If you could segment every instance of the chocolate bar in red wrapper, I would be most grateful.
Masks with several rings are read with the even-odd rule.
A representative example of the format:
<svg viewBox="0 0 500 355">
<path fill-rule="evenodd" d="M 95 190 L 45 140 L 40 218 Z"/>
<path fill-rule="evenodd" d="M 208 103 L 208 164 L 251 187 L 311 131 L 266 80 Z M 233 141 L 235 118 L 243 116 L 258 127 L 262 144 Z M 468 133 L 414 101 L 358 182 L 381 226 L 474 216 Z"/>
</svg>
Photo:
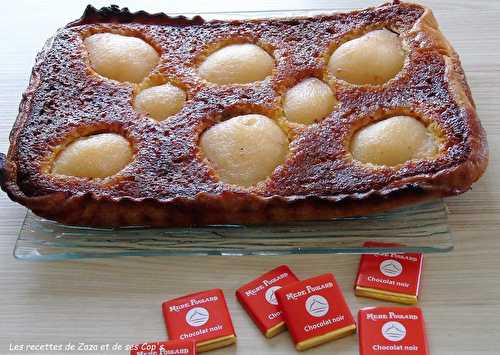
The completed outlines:
<svg viewBox="0 0 500 355">
<path fill-rule="evenodd" d="M 355 321 L 340 289 L 333 275 L 328 273 L 283 287 L 275 292 L 278 302 L 282 309 L 284 318 L 289 331 L 294 341 L 297 350 L 304 350 L 353 333 L 356 329 Z"/>
<path fill-rule="evenodd" d="M 355 295 L 360 296 L 407 304 L 413 304 L 417 303 L 420 285 L 420 281 L 423 262 L 423 255 L 420 253 L 395 253 L 393 254 L 363 254 L 360 261 L 358 273 L 355 286 Z M 397 247 L 402 245 L 396 244 L 390 244 L 374 242 L 368 242 L 363 245 L 368 248 L 385 247 Z"/>
<path fill-rule="evenodd" d="M 299 281 L 287 265 L 282 265 L 264 274 L 252 281 L 239 288 L 236 292 L 237 298 L 254 322 L 265 336 L 269 338 L 274 336 L 286 329 L 285 323 L 275 295 L 275 291 L 287 285 Z"/>
<path fill-rule="evenodd" d="M 236 342 L 236 336 L 232 322 L 222 290 L 218 289 L 214 289 L 183 296 L 163 303 L 162 308 L 168 333 L 169 339 L 191 340 L 196 342 L 196 348 L 198 352 L 206 351 L 230 345 Z"/>
<path fill-rule="evenodd" d="M 360 355 L 392 354 L 397 355 L 411 354 L 416 355 L 429 355 L 429 350 L 425 330 L 424 320 L 420 308 L 416 307 L 378 307 L 374 308 L 365 308 L 359 311 L 358 317 L 359 339 Z"/>
</svg>

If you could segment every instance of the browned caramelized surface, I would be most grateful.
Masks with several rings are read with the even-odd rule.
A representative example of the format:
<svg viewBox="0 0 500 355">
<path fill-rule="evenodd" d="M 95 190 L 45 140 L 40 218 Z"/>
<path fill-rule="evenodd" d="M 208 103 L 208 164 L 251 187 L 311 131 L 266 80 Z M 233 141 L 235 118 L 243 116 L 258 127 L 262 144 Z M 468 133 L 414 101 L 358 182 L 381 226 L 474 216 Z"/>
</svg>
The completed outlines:
<svg viewBox="0 0 500 355">
<path fill-rule="evenodd" d="M 91 192 L 98 197 L 166 200 L 178 197 L 193 197 L 202 192 L 217 194 L 227 191 L 248 191 L 260 196 L 333 196 L 396 188 L 410 183 L 421 188 L 438 189 L 443 194 L 463 192 L 480 175 L 486 164 L 486 144 L 458 60 L 453 52 L 439 36 L 433 37 L 433 28 L 426 32 L 416 28 L 426 9 L 417 5 L 395 3 L 356 12 L 307 18 L 269 19 L 233 22 L 174 19 L 162 15 L 134 14 L 113 9 L 102 12 L 88 10 L 82 19 L 59 30 L 35 69 L 40 81 L 32 83 L 33 95 L 12 135 L 13 140 L 9 159 L 16 168 L 15 180 L 26 196 L 39 196 L 61 191 L 73 194 Z M 281 96 L 288 88 L 311 75 L 323 79 L 334 87 L 340 106 L 320 123 L 307 126 L 290 125 L 290 155 L 268 180 L 248 190 L 219 182 L 213 170 L 199 154 L 199 136 L 206 128 L 225 118 L 248 113 L 261 113 L 276 119 L 282 116 Z M 162 58 L 152 75 L 161 75 L 186 90 L 189 100 L 178 114 L 162 122 L 156 122 L 133 109 L 134 86 L 127 83 L 119 83 L 99 76 L 90 69 L 82 38 L 97 32 L 110 32 L 140 37 L 156 48 Z M 415 116 L 429 124 L 434 123 L 442 136 L 442 153 L 435 159 L 409 162 L 401 167 L 371 167 L 352 161 L 348 149 L 353 131 L 381 117 L 401 114 Z M 347 40 L 371 30 L 385 27 L 400 34 L 409 56 L 402 72 L 383 86 L 354 86 L 328 76 L 326 65 L 333 50 Z M 105 179 L 91 179 L 57 176 L 49 174 L 53 151 L 79 137 L 98 132 L 118 132 L 130 140 L 136 153 L 133 162 L 118 175 Z M 250 84 L 221 86 L 207 83 L 200 79 L 195 68 L 205 56 L 226 43 L 257 43 L 272 54 L 276 62 L 273 76 L 263 81 Z M 452 171 L 472 158 L 477 166 L 483 165 L 476 177 L 452 177 L 448 185 L 437 178 L 442 172 Z M 450 70 L 455 81 L 450 84 Z"/>
</svg>

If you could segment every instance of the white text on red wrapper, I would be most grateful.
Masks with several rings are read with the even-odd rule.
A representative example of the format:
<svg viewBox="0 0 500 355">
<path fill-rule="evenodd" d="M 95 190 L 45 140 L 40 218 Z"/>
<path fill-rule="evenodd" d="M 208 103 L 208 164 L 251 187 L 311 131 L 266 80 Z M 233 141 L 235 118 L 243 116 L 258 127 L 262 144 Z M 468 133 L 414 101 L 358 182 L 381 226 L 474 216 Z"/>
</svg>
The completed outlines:
<svg viewBox="0 0 500 355">
<path fill-rule="evenodd" d="M 141 351 L 137 352 L 137 355 L 176 355 L 189 354 L 191 350 L 187 349 L 177 349 L 173 350 L 169 349 L 164 349 L 160 348 L 159 350 L 151 350 Z"/>
<path fill-rule="evenodd" d="M 267 286 L 268 287 L 274 284 L 280 280 L 287 278 L 289 274 L 285 272 L 269 280 L 263 280 L 261 284 L 258 286 L 252 289 L 245 291 L 245 295 L 248 297 L 257 295 L 259 292 L 265 290 Z"/>
<path fill-rule="evenodd" d="M 210 296 L 212 297 L 208 297 L 200 299 L 191 299 L 190 302 L 177 305 L 173 305 L 169 306 L 169 311 L 172 312 L 179 312 L 184 309 L 189 308 L 196 305 L 199 305 L 211 302 L 216 302 L 220 299 L 216 296 Z"/>
<path fill-rule="evenodd" d="M 372 346 L 373 351 L 384 351 L 382 352 L 391 351 L 419 351 L 419 347 L 416 345 L 381 345 L 377 344 Z"/>
<path fill-rule="evenodd" d="M 373 277 L 374 276 L 368 276 L 367 281 L 377 283 L 391 285 L 405 288 L 409 288 L 411 286 L 410 283 L 386 279 Z"/>
<path fill-rule="evenodd" d="M 320 329 L 326 326 L 329 326 L 342 321 L 345 319 L 345 315 L 338 315 L 332 318 L 323 320 L 320 322 L 313 324 L 309 324 L 304 327 L 304 331 L 306 332 L 310 332 L 315 330 Z"/>
<path fill-rule="evenodd" d="M 366 319 L 375 321 L 380 320 L 387 320 L 391 319 L 398 320 L 417 320 L 419 319 L 418 315 L 414 314 L 398 314 L 394 312 L 390 312 L 387 314 L 379 314 L 367 313 L 366 315 Z"/>
<path fill-rule="evenodd" d="M 417 262 L 418 260 L 419 259 L 415 257 L 410 255 L 400 254 L 371 254 L 375 257 L 389 257 L 395 259 L 405 260 L 413 262 Z"/>
<path fill-rule="evenodd" d="M 181 334 L 179 338 L 181 340 L 185 340 L 198 336 L 215 332 L 221 331 L 223 329 L 223 325 L 219 324 L 220 325 L 217 325 L 206 328 L 199 329 L 195 331 Z"/>
<path fill-rule="evenodd" d="M 305 289 L 300 291 L 287 293 L 286 296 L 287 300 L 296 300 L 308 294 L 315 292 L 317 292 L 324 289 L 333 288 L 334 286 L 332 282 L 328 282 L 326 283 L 321 285 L 315 286 L 306 285 Z"/>
</svg>

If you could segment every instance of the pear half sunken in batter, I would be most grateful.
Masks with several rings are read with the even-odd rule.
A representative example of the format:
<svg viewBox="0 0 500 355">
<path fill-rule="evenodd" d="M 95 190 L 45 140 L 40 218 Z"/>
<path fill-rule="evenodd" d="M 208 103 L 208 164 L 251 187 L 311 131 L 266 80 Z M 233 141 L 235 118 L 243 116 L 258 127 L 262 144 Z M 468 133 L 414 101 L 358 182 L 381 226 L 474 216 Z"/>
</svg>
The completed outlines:
<svg viewBox="0 0 500 355">
<path fill-rule="evenodd" d="M 310 17 L 207 22 L 198 16 L 192 19 L 140 12 L 135 13 L 113 6 L 97 10 L 89 5 L 82 18 L 61 28 L 37 57 L 30 84 L 20 105 L 20 113 L 12 131 L 8 156 L 0 154 L 0 184 L 10 197 L 41 216 L 67 224 L 104 227 L 137 226 L 177 227 L 216 224 L 259 224 L 361 215 L 467 191 L 486 169 L 488 158 L 487 144 L 459 58 L 440 31 L 431 11 L 423 6 L 396 1 L 375 8 Z"/>
</svg>

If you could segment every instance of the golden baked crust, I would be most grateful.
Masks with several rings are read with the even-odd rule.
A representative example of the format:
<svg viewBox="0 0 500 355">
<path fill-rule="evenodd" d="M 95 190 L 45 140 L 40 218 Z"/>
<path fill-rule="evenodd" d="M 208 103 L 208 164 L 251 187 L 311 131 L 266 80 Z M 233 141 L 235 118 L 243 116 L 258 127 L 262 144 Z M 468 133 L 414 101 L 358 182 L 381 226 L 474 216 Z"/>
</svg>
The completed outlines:
<svg viewBox="0 0 500 355">
<path fill-rule="evenodd" d="M 7 157 L 0 155 L 0 182 L 10 198 L 30 208 L 38 215 L 67 224 L 111 227 L 136 225 L 159 226 L 182 226 L 216 224 L 245 224 L 324 219 L 364 214 L 396 207 L 434 197 L 458 194 L 467 191 L 487 167 L 488 151 L 485 134 L 477 117 L 473 100 L 457 55 L 440 31 L 431 11 L 419 5 L 396 2 L 349 13 L 297 18 L 205 22 L 202 18 L 169 17 L 163 14 L 133 13 L 113 6 L 99 10 L 88 6 L 82 18 L 59 30 L 38 55 L 29 86 L 20 105 L 20 113 L 10 135 L 10 147 Z M 261 113 L 277 120 L 290 137 L 290 153 L 286 161 L 265 181 L 251 188 L 244 188 L 220 182 L 210 164 L 201 157 L 198 144 L 200 135 L 207 127 L 225 118 L 248 113 Z M 178 114 L 159 123 L 135 111 L 132 104 L 135 87 L 128 83 L 120 83 L 100 77 L 90 69 L 82 38 L 98 32 L 110 32 L 137 36 L 147 41 L 161 54 L 161 61 L 150 76 L 153 81 L 161 77 L 178 84 L 187 92 L 188 102 Z M 440 154 L 435 159 L 412 161 L 397 167 L 374 167 L 351 160 L 349 142 L 355 130 L 372 121 L 394 114 L 416 116 L 436 129 L 442 140 Z M 326 70 L 329 55 L 343 42 L 367 31 L 384 27 L 399 33 L 408 55 L 404 68 L 395 78 L 380 86 L 354 86 L 329 76 Z M 50 175 L 51 163 L 57 153 L 75 138 L 99 132 L 119 132 L 133 144 L 135 156 L 132 163 L 116 175 L 102 180 Z M 276 65 L 273 75 L 264 81 L 250 84 L 219 86 L 205 82 L 197 76 L 196 67 L 207 54 L 228 43 L 256 43 L 274 55 Z M 304 126 L 283 122 L 281 98 L 286 90 L 303 79 L 312 76 L 322 78 L 333 86 L 341 105 L 320 123 Z"/>
</svg>

